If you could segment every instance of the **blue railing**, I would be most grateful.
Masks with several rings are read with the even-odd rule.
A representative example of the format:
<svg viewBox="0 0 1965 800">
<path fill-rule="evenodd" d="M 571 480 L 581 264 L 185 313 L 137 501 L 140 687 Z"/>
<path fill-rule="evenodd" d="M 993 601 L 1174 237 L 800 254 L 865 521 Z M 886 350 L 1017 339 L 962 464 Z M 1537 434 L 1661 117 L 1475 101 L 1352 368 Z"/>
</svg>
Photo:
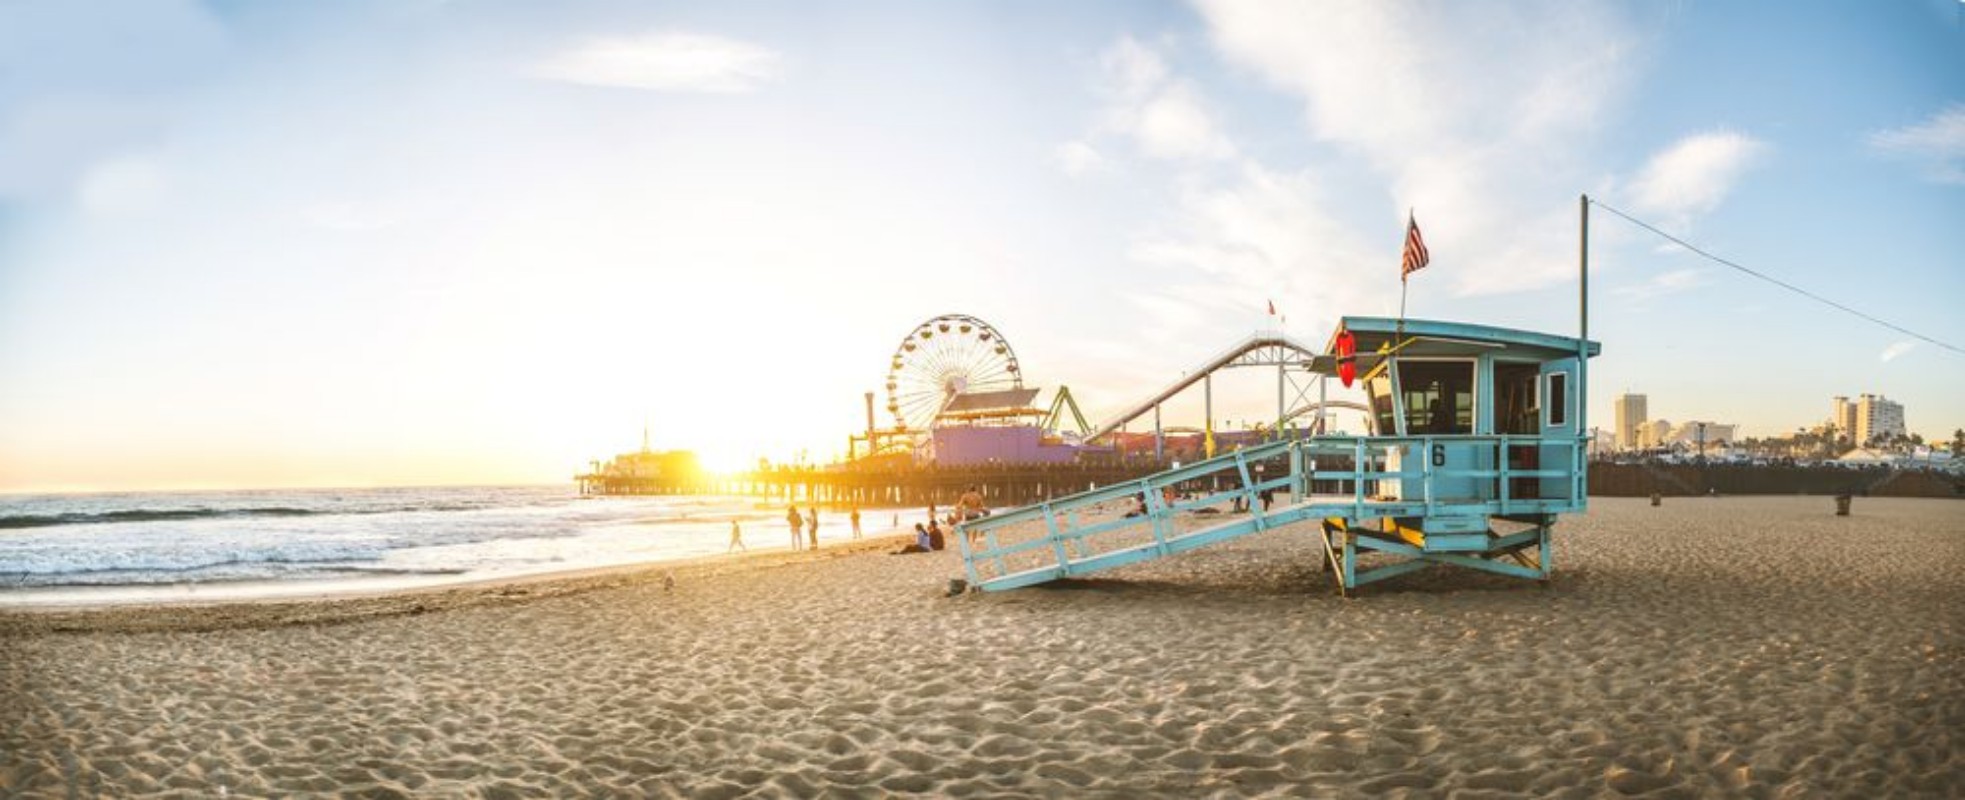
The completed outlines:
<svg viewBox="0 0 1965 800">
<path fill-rule="evenodd" d="M 1548 514 L 1582 510 L 1585 496 L 1583 439 L 1575 436 L 1458 435 L 1370 437 L 1330 436 L 1257 445 L 1145 477 L 1005 511 L 957 527 L 969 584 L 986 588 L 1008 588 L 1143 561 L 1295 522 L 1335 517 L 1356 521 L 1390 516 L 1405 517 Z M 1221 504 L 1240 500 L 1248 515 L 1222 514 L 1218 522 L 1182 532 L 1176 522 L 1180 513 L 1218 514 Z M 1556 468 L 1510 468 L 1510 454 L 1533 451 L 1538 464 L 1559 462 Z M 1434 464 L 1435 447 L 1452 449 L 1455 458 L 1480 462 L 1471 467 Z M 1514 489 L 1516 480 L 1536 480 L 1536 497 L 1517 497 Z M 1260 498 L 1267 492 L 1288 493 L 1287 503 L 1263 509 Z M 1446 497 L 1437 487 L 1451 480 L 1462 492 Z M 1395 497 L 1377 490 L 1397 484 L 1401 491 Z M 1334 486 L 1337 492 L 1309 491 Z"/>
</svg>

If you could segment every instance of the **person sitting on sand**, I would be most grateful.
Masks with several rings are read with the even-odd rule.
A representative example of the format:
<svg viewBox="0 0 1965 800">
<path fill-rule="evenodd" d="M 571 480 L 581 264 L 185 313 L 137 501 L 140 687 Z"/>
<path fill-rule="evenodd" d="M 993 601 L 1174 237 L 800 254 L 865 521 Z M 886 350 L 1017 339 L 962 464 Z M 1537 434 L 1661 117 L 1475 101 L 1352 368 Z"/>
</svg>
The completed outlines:
<svg viewBox="0 0 1965 800">
<path fill-rule="evenodd" d="M 928 526 L 927 533 L 930 549 L 934 551 L 940 551 L 944 549 L 946 545 L 944 533 L 938 522 L 931 520 Z"/>
<path fill-rule="evenodd" d="M 747 552 L 747 548 L 744 544 L 741 537 L 741 529 L 738 521 L 732 519 L 730 543 L 725 553 L 740 550 Z"/>
<path fill-rule="evenodd" d="M 892 554 L 902 554 L 921 553 L 930 552 L 930 542 L 928 533 L 922 524 L 915 523 L 916 537 L 915 541 L 906 545 L 900 550 Z"/>
<path fill-rule="evenodd" d="M 793 550 L 800 550 L 801 542 L 800 534 L 803 527 L 803 519 L 794 505 L 790 507 L 786 517 L 791 533 L 791 545 Z"/>
</svg>

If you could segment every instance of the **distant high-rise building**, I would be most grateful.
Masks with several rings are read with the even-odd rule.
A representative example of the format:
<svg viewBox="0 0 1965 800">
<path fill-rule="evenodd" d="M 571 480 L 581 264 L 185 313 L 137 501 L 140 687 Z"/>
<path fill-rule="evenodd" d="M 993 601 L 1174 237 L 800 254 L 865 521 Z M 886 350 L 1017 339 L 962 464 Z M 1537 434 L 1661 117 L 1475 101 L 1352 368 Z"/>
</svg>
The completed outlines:
<svg viewBox="0 0 1965 800">
<path fill-rule="evenodd" d="M 1849 402 L 1846 396 L 1834 396 L 1833 401 L 1833 407 L 1832 414 L 1828 422 L 1835 428 L 1835 435 L 1846 438 L 1853 444 L 1859 444 L 1860 440 L 1856 437 L 1857 419 L 1857 405 Z"/>
<path fill-rule="evenodd" d="M 1853 443 L 1859 446 L 1871 442 L 1907 434 L 1902 405 L 1878 395 L 1863 394 L 1853 406 L 1854 415 L 1853 430 Z"/>
<path fill-rule="evenodd" d="M 1617 446 L 1622 449 L 1637 449 L 1643 446 L 1640 437 L 1639 426 L 1647 420 L 1647 399 L 1645 395 L 1627 393 L 1617 397 L 1614 403 Z"/>
</svg>

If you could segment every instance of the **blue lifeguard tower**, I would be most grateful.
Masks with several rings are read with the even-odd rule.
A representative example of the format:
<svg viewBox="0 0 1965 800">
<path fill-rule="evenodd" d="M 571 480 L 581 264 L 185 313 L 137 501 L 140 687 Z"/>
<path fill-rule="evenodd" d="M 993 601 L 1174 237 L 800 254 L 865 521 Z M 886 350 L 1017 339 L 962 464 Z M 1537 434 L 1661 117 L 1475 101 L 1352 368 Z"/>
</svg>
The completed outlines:
<svg viewBox="0 0 1965 800">
<path fill-rule="evenodd" d="M 1560 514 L 1585 511 L 1587 503 L 1586 361 L 1601 349 L 1586 339 L 1464 323 L 1375 317 L 1342 318 L 1324 351 L 1302 364 L 1315 378 L 1321 408 L 1331 381 L 1360 385 L 1368 398 L 1369 435 L 1303 435 L 1277 430 L 1278 439 L 1132 481 L 1000 513 L 964 524 L 960 541 L 970 586 L 990 591 L 1017 588 L 1158 558 L 1286 525 L 1318 538 L 1339 592 L 1436 564 L 1546 581 L 1553 570 L 1551 536 Z"/>
</svg>

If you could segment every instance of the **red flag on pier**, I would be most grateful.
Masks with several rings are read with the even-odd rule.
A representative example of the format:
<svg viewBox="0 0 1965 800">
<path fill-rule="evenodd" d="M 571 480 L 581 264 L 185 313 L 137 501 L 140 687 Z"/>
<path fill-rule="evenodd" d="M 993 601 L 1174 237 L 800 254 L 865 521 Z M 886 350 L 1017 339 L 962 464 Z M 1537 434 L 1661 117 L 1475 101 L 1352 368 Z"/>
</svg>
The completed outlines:
<svg viewBox="0 0 1965 800">
<path fill-rule="evenodd" d="M 1405 240 L 1402 261 L 1401 281 L 1404 281 L 1408 275 L 1426 266 L 1429 262 L 1429 254 L 1414 217 L 1409 212 L 1408 228 Z"/>
</svg>

